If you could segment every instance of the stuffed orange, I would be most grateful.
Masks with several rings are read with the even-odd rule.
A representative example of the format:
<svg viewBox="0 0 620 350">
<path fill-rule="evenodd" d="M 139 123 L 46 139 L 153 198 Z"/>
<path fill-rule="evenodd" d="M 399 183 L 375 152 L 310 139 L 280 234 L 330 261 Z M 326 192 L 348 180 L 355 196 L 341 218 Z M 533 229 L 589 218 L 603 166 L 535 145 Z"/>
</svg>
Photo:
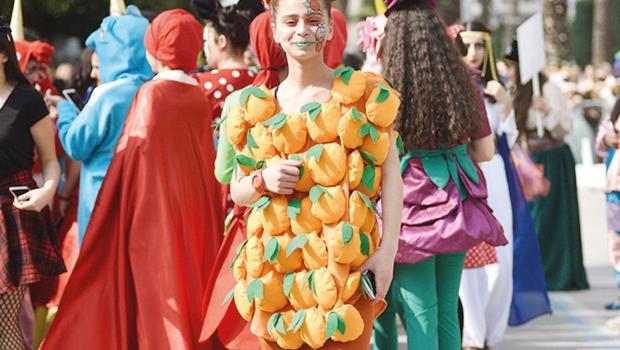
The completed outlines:
<svg viewBox="0 0 620 350">
<path fill-rule="evenodd" d="M 246 133 L 249 127 L 247 123 L 244 118 L 244 110 L 240 107 L 233 107 L 229 112 L 226 118 L 226 130 L 228 139 L 231 145 L 239 145 L 246 140 L 245 139 Z"/>
<path fill-rule="evenodd" d="M 356 258 L 351 262 L 351 269 L 357 269 L 367 261 L 368 257 L 374 253 L 374 245 L 371 238 L 369 234 L 363 232 L 359 232 L 360 244 L 360 254 L 357 254 Z"/>
<path fill-rule="evenodd" d="M 357 271 L 349 274 L 342 292 L 341 297 L 341 301 L 346 302 L 351 298 L 359 291 L 359 287 L 361 279 L 361 272 Z"/>
<path fill-rule="evenodd" d="M 374 129 L 377 130 L 376 135 L 373 131 L 369 131 L 368 135 L 364 137 L 360 150 L 364 151 L 372 156 L 374 161 L 375 165 L 380 165 L 384 162 L 387 157 L 390 148 L 390 144 L 391 140 L 390 130 L 380 130 Z M 365 124 L 371 128 L 375 128 L 369 124 Z"/>
<path fill-rule="evenodd" d="M 340 138 L 342 145 L 350 149 L 354 149 L 362 145 L 363 141 L 363 138 L 360 134 L 362 128 L 367 122 L 366 116 L 361 112 L 357 108 L 353 107 L 346 112 L 340 119 L 338 123 L 337 130 L 338 135 Z"/>
<path fill-rule="evenodd" d="M 334 72 L 335 79 L 333 84 L 332 93 L 333 98 L 337 101 L 344 104 L 352 104 L 359 100 L 364 94 L 367 82 L 365 74 L 360 71 L 356 71 L 349 67 L 339 67 Z"/>
<path fill-rule="evenodd" d="M 333 327 L 327 327 L 331 331 L 333 328 L 334 321 L 338 323 L 343 322 L 342 326 L 336 324 L 336 330 L 332 332 L 331 339 L 338 342 L 348 342 L 356 339 L 361 336 L 364 330 L 364 322 L 358 310 L 353 306 L 348 304 L 344 304 L 335 309 L 329 314 L 327 316 L 327 322 Z"/>
<path fill-rule="evenodd" d="M 254 313 L 254 301 L 248 298 L 247 290 L 248 284 L 246 280 L 241 280 L 235 285 L 234 292 L 234 301 L 238 311 L 242 318 L 247 321 L 251 320 Z"/>
<path fill-rule="evenodd" d="M 344 177 L 346 173 L 347 157 L 344 148 L 337 143 L 329 143 L 327 144 L 318 144 L 310 148 L 306 153 L 306 157 L 312 178 L 316 183 L 325 186 L 332 186 L 340 182 Z"/>
<path fill-rule="evenodd" d="M 303 313 L 303 322 L 301 326 L 301 339 L 307 344 L 314 349 L 319 349 L 326 343 L 326 324 L 324 315 L 318 308 L 310 308 L 303 310 L 299 310 L 298 313 Z"/>
<path fill-rule="evenodd" d="M 288 209 L 288 202 L 285 196 L 274 196 L 262 211 L 263 221 L 263 228 L 264 232 L 270 235 L 281 235 L 290 228 L 290 221 L 287 213 Z"/>
<path fill-rule="evenodd" d="M 290 253 L 292 254 L 287 254 L 287 249 L 291 241 L 291 237 L 287 234 L 285 234 L 281 236 L 274 237 L 278 244 L 278 248 L 275 254 L 277 256 L 273 264 L 276 271 L 282 274 L 294 271 L 299 269 L 302 265 L 302 254 L 298 249 Z M 269 246 L 266 247 L 270 248 Z M 267 249 L 266 254 L 267 256 Z"/>
<path fill-rule="evenodd" d="M 252 236 L 254 237 L 249 238 L 246 245 L 244 250 L 245 252 L 246 269 L 248 274 L 253 278 L 257 278 L 260 277 L 263 271 L 263 260 L 264 251 L 263 244 L 257 236 Z"/>
<path fill-rule="evenodd" d="M 318 235 L 319 234 L 313 232 L 307 235 L 307 241 L 302 250 L 303 261 L 307 268 L 312 269 L 318 269 L 322 267 L 326 267 L 328 262 L 328 254 L 327 247 L 325 243 Z"/>
<path fill-rule="evenodd" d="M 307 129 L 304 118 L 299 115 L 287 115 L 283 113 L 279 113 L 262 124 L 269 127 L 272 134 L 273 144 L 277 150 L 283 153 L 288 154 L 297 152 L 303 148 L 306 143 L 307 135 Z"/>
<path fill-rule="evenodd" d="M 322 222 L 312 215 L 312 203 L 309 197 L 306 197 L 302 199 L 293 199 L 289 200 L 289 215 L 291 219 L 291 231 L 296 235 L 300 234 L 320 231 L 322 227 Z"/>
<path fill-rule="evenodd" d="M 289 159 L 299 161 L 303 164 L 299 168 L 299 179 L 294 189 L 300 192 L 308 192 L 312 186 L 316 185 L 313 180 L 308 166 L 308 162 L 305 156 L 305 152 L 301 154 L 294 154 L 289 156 Z"/>
<path fill-rule="evenodd" d="M 325 226 L 323 232 L 327 242 L 328 251 L 330 252 L 330 256 L 337 262 L 343 264 L 348 264 L 355 260 L 360 254 L 360 242 L 359 229 L 346 222 L 341 222 L 337 225 Z"/>
<path fill-rule="evenodd" d="M 338 106 L 332 103 L 326 103 L 322 104 L 316 103 L 310 103 L 303 106 L 301 110 L 302 113 L 306 113 L 306 125 L 311 139 L 317 143 L 326 143 L 334 141 L 338 137 L 337 128 L 339 121 L 341 115 Z"/>
<path fill-rule="evenodd" d="M 300 334 L 292 329 L 288 331 L 295 313 L 294 311 L 290 310 L 288 311 L 275 313 L 269 318 L 267 327 L 269 332 L 275 340 L 279 347 L 283 349 L 299 349 L 303 344 Z"/>
<path fill-rule="evenodd" d="M 263 276 L 258 280 L 262 285 L 262 293 L 254 293 L 256 307 L 267 312 L 274 312 L 284 307 L 289 302 L 283 292 L 283 279 L 282 275 L 276 272 L 272 271 Z M 253 281 L 248 286 L 248 297 L 252 297 L 251 290 Z"/>
<path fill-rule="evenodd" d="M 273 144 L 273 139 L 271 134 L 265 126 L 261 124 L 257 124 L 257 125 L 253 127 L 247 132 L 246 141 L 246 146 L 249 150 L 255 160 L 259 161 L 264 160 L 271 158 L 277 154 L 277 151 Z"/>
<path fill-rule="evenodd" d="M 262 232 L 262 215 L 261 210 L 253 209 L 249 215 L 247 220 L 246 227 L 247 238 L 254 236 L 259 236 Z"/>
<path fill-rule="evenodd" d="M 376 196 L 380 187 L 382 178 L 382 172 L 381 167 L 366 166 L 364 170 L 361 183 L 355 188 L 367 196 L 367 197 L 372 198 Z"/>
<path fill-rule="evenodd" d="M 276 102 L 274 97 L 268 89 L 263 85 L 259 87 L 250 86 L 245 88 L 240 94 L 240 106 L 245 109 L 245 119 L 249 124 L 253 126 L 270 118 L 276 112 L 277 108 Z"/>
<path fill-rule="evenodd" d="M 359 184 L 361 182 L 363 173 L 364 165 L 363 159 L 358 151 L 356 149 L 350 153 L 348 157 L 347 162 L 348 173 L 347 173 L 349 185 L 350 188 L 356 188 Z"/>
<path fill-rule="evenodd" d="M 378 83 L 373 90 L 366 102 L 366 114 L 369 120 L 374 124 L 380 127 L 386 128 L 391 126 L 397 115 L 400 104 L 400 99 L 394 91 L 382 83 Z"/>
<path fill-rule="evenodd" d="M 314 271 L 314 279 L 315 287 L 318 292 L 314 294 L 315 299 L 320 306 L 325 310 L 331 309 L 335 304 L 337 300 L 338 296 L 338 290 L 336 284 L 332 275 L 327 268 L 323 267 Z"/>
<path fill-rule="evenodd" d="M 301 272 L 287 274 L 284 278 L 284 293 L 288 295 L 291 305 L 297 310 L 310 308 L 316 306 L 317 303 L 313 296 L 312 288 L 310 287 L 314 285 L 313 274 L 311 276 L 309 271 L 299 271 Z"/>
<path fill-rule="evenodd" d="M 346 199 L 343 188 L 339 186 L 328 187 L 324 187 L 317 185 L 310 190 L 310 198 L 312 203 L 311 214 L 325 224 L 331 224 L 340 220 L 344 216 L 346 205 Z"/>
</svg>

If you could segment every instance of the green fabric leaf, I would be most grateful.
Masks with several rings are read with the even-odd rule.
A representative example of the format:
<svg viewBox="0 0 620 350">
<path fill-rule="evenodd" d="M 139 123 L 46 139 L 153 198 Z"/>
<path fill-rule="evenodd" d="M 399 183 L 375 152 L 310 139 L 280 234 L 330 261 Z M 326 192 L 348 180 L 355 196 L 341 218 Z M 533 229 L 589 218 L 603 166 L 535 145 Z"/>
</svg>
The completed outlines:
<svg viewBox="0 0 620 350">
<path fill-rule="evenodd" d="M 315 271 L 313 270 L 311 271 L 309 271 L 305 277 L 301 287 L 300 289 L 303 290 L 307 284 L 314 280 L 314 275 Z"/>
<path fill-rule="evenodd" d="M 363 124 L 359 131 L 359 135 L 360 137 L 364 137 L 370 133 L 370 128 L 373 126 L 369 123 L 364 123 L 366 124 Z"/>
<path fill-rule="evenodd" d="M 263 258 L 263 262 L 265 262 L 269 260 L 272 265 L 277 258 L 279 251 L 280 246 L 276 238 L 275 237 L 271 237 L 265 249 Z"/>
<path fill-rule="evenodd" d="M 471 179 L 474 183 L 479 184 L 480 181 L 478 173 L 474 164 L 470 157 L 466 155 L 459 155 L 461 154 L 457 155 L 457 160 L 458 162 L 460 167 L 469 179 Z"/>
<path fill-rule="evenodd" d="M 246 103 L 249 98 L 250 94 L 251 94 L 250 87 L 243 89 L 240 95 L 240 97 L 239 102 L 242 107 L 245 107 Z"/>
<path fill-rule="evenodd" d="M 353 68 L 347 67 L 347 68 L 341 75 L 343 82 L 347 85 L 348 85 L 351 78 L 354 72 L 355 72 Z"/>
<path fill-rule="evenodd" d="M 377 127 L 371 126 L 370 131 L 370 136 L 373 143 L 374 144 L 376 143 L 379 137 L 379 131 L 375 128 Z"/>
<path fill-rule="evenodd" d="M 301 179 L 303 176 L 305 169 L 304 165 L 303 164 L 301 155 L 295 154 L 291 156 L 290 155 L 290 159 L 295 160 L 302 162 L 302 165 L 299 166 L 299 178 Z"/>
<path fill-rule="evenodd" d="M 297 198 L 293 198 L 288 201 L 287 215 L 293 220 L 296 220 L 297 215 L 300 213 L 301 209 L 301 199 Z"/>
<path fill-rule="evenodd" d="M 285 295 L 285 296 L 289 297 L 290 294 L 294 283 L 295 276 L 293 272 L 286 273 L 283 279 L 283 291 Z"/>
<path fill-rule="evenodd" d="M 303 324 L 305 317 L 305 310 L 302 309 L 297 311 L 297 312 L 293 318 L 287 330 L 289 333 L 292 329 L 294 332 L 300 331 L 299 330 Z"/>
<path fill-rule="evenodd" d="M 312 147 L 306 152 L 306 159 L 309 160 L 313 158 L 315 158 L 317 162 L 321 160 L 320 159 L 324 150 L 324 145 L 322 144 L 317 144 Z"/>
<path fill-rule="evenodd" d="M 448 183 L 450 177 L 446 160 L 440 156 L 432 156 L 430 157 L 422 157 L 422 164 L 425 172 L 431 181 L 440 189 L 444 189 Z"/>
<path fill-rule="evenodd" d="M 265 167 L 266 163 L 266 161 L 265 160 L 261 160 L 257 162 L 256 163 L 255 167 L 257 170 L 262 168 Z"/>
<path fill-rule="evenodd" d="M 370 198 L 360 191 L 355 191 L 360 197 L 369 209 L 371 209 L 374 213 L 378 215 L 379 214 L 377 209 L 375 205 Z"/>
<path fill-rule="evenodd" d="M 240 154 L 235 157 L 237 163 L 248 167 L 255 167 L 256 165 L 256 161 L 253 159 L 247 156 Z"/>
<path fill-rule="evenodd" d="M 364 121 L 364 118 L 362 114 L 354 107 L 351 110 L 352 116 L 354 121 L 355 120 L 360 121 Z"/>
<path fill-rule="evenodd" d="M 303 249 L 308 240 L 308 236 L 305 234 L 300 234 L 296 236 L 289 242 L 286 252 L 286 257 L 288 257 L 297 249 Z"/>
<path fill-rule="evenodd" d="M 359 233 L 360 237 L 361 244 L 360 247 L 361 253 L 366 256 L 369 256 L 370 252 L 370 242 L 367 235 L 361 232 Z"/>
<path fill-rule="evenodd" d="M 231 263 L 230 262 L 229 268 L 233 268 L 235 263 L 239 256 L 240 256 L 241 252 L 247 243 L 248 241 L 248 239 L 247 239 L 241 243 L 236 249 L 235 255 Z"/>
<path fill-rule="evenodd" d="M 396 140 L 396 144 L 399 154 L 399 155 L 403 155 L 405 152 L 404 144 L 402 138 L 400 134 L 399 133 Z"/>
<path fill-rule="evenodd" d="M 316 102 L 312 102 L 305 104 L 301 109 L 301 113 L 309 113 L 309 116 L 312 121 L 315 121 L 321 111 L 321 104 Z"/>
<path fill-rule="evenodd" d="M 234 286 L 226 295 L 223 300 L 222 305 L 226 304 L 228 302 L 233 298 L 234 294 L 235 287 L 234 289 Z"/>
<path fill-rule="evenodd" d="M 246 135 L 247 145 L 250 150 L 254 149 L 259 147 L 253 136 L 251 132 L 251 130 L 248 130 Z"/>
<path fill-rule="evenodd" d="M 388 99 L 388 98 L 390 95 L 390 90 L 384 85 L 380 83 L 380 84 L 377 85 L 380 89 L 381 90 L 375 100 L 376 103 L 381 103 Z"/>
<path fill-rule="evenodd" d="M 263 99 L 267 97 L 267 93 L 258 87 L 250 87 L 250 93 L 254 96 L 258 98 Z"/>
<path fill-rule="evenodd" d="M 364 186 L 371 191 L 375 190 L 374 189 L 374 185 L 376 173 L 376 168 L 372 165 L 368 166 L 366 166 L 363 171 L 362 178 L 362 185 Z"/>
<path fill-rule="evenodd" d="M 347 70 L 348 67 L 344 66 L 338 66 L 334 71 L 332 75 L 333 78 L 338 78 L 343 72 Z"/>
<path fill-rule="evenodd" d="M 387 82 L 390 87 L 390 88 L 394 89 L 394 85 L 393 84 L 388 78 L 384 77 L 382 78 Z"/>
<path fill-rule="evenodd" d="M 248 286 L 247 292 L 248 302 L 252 303 L 253 299 L 256 298 L 262 299 L 264 295 L 264 287 L 263 283 L 260 279 L 256 279 L 251 282 Z"/>
<path fill-rule="evenodd" d="M 279 129 L 285 125 L 287 120 L 287 115 L 283 113 L 278 113 L 266 121 L 262 123 L 265 126 L 269 127 L 273 130 L 275 130 Z"/>
<path fill-rule="evenodd" d="M 310 190 L 309 195 L 311 201 L 314 205 L 320 198 L 323 194 L 326 194 L 331 197 L 331 195 L 328 191 L 327 189 L 322 186 L 318 185 L 314 185 Z"/>
<path fill-rule="evenodd" d="M 254 208 L 258 210 L 261 210 L 267 207 L 271 202 L 271 197 L 267 196 L 262 196 L 262 197 L 258 199 L 258 200 L 251 204 L 250 203 L 250 207 Z"/>
<path fill-rule="evenodd" d="M 326 338 L 328 339 L 332 337 L 335 332 L 338 328 L 338 316 L 336 312 L 332 311 L 328 313 L 326 320 L 326 329 L 327 327 Z"/>
<path fill-rule="evenodd" d="M 359 150 L 360 154 L 362 157 L 366 162 L 368 164 L 374 167 L 376 163 L 376 159 L 373 155 L 368 152 L 363 150 Z"/>
<path fill-rule="evenodd" d="M 353 230 L 352 226 L 348 223 L 347 222 L 343 222 L 342 225 L 342 240 L 344 244 L 347 244 L 352 240 L 353 236 Z"/>
<path fill-rule="evenodd" d="M 346 330 L 346 326 L 343 317 L 339 314 L 337 314 L 338 322 L 338 330 L 341 334 L 345 335 L 344 334 Z"/>
<path fill-rule="evenodd" d="M 268 319 L 267 328 L 268 332 L 273 335 L 273 332 L 275 328 L 275 325 L 278 319 L 281 318 L 281 314 L 279 313 L 275 313 L 271 315 L 272 316 Z"/>
<path fill-rule="evenodd" d="M 309 287 L 312 293 L 316 296 L 317 296 L 317 294 L 316 289 L 314 275 L 315 277 L 314 271 L 311 271 L 313 272 L 308 275 L 310 275 L 309 280 Z"/>
<path fill-rule="evenodd" d="M 286 334 L 286 329 L 284 323 L 284 317 L 282 316 L 277 319 L 275 326 L 276 331 L 280 333 L 281 334 Z"/>
</svg>

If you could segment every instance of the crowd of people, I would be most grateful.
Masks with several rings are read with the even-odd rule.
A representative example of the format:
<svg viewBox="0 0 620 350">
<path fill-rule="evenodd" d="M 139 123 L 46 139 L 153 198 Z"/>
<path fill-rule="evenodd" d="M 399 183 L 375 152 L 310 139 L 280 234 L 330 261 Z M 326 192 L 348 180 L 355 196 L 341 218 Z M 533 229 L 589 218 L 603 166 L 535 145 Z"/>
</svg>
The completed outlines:
<svg viewBox="0 0 620 350">
<path fill-rule="evenodd" d="M 368 349 L 398 349 L 397 316 L 406 330 L 408 349 L 494 349 L 501 343 L 507 328 L 552 312 L 546 290 L 580 290 L 589 288 L 582 257 L 575 160 L 583 161 L 582 138 L 590 138 L 591 156 L 606 160 L 610 254 L 620 289 L 620 155 L 619 88 L 620 62 L 612 65 L 555 67 L 540 73 L 540 90 L 521 82 L 517 40 L 503 53 L 493 52 L 493 32 L 481 21 L 445 24 L 436 11 L 434 0 L 388 0 L 376 2 L 378 14 L 358 26 L 366 62 L 355 67 L 346 66 L 347 18 L 327 0 L 191 0 L 192 12 L 174 8 L 147 19 L 137 7 L 113 0 L 110 13 L 88 37 L 77 64 L 61 63 L 52 71 L 53 46 L 40 40 L 25 40 L 19 0 L 10 23 L 0 15 L 0 349 Z M 620 310 L 620 297 L 606 307 Z M 620 317 L 609 321 L 620 326 Z"/>
</svg>

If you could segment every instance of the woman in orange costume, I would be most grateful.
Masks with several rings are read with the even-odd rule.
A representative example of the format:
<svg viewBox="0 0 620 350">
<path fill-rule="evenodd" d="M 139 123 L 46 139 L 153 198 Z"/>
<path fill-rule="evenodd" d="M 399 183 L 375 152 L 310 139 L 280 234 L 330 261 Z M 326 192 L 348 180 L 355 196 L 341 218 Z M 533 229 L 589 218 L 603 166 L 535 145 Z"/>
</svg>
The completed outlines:
<svg viewBox="0 0 620 350">
<path fill-rule="evenodd" d="M 65 291 L 57 316 L 43 345 L 42 349 L 219 349 L 213 344 L 198 344 L 202 316 L 200 305 L 219 242 L 222 218 L 220 206 L 214 205 L 220 196 L 213 173 L 214 151 L 212 136 L 210 105 L 194 79 L 186 74 L 196 69 L 196 59 L 202 45 L 202 27 L 192 15 L 183 10 L 170 10 L 159 15 L 148 28 L 144 39 L 149 63 L 157 75 L 138 90 L 129 112 L 112 161 L 98 196 L 77 263 Z"/>
<path fill-rule="evenodd" d="M 223 348 L 232 349 L 259 349 L 258 338 L 252 334 L 246 321 L 241 318 L 234 305 L 230 304 L 222 305 L 222 301 L 226 294 L 236 283 L 230 272 L 228 265 L 235 255 L 235 248 L 246 238 L 245 215 L 247 208 L 236 205 L 226 231 L 226 236 L 218 255 L 209 286 L 205 295 L 204 305 L 206 317 L 203 328 L 201 339 L 217 338 Z M 271 12 L 264 12 L 257 16 L 250 25 L 250 36 L 252 48 L 262 69 L 255 78 L 254 85 L 264 84 L 269 88 L 275 88 L 286 75 L 287 66 L 286 55 L 278 43 L 274 41 L 271 28 L 272 16 Z M 345 16 L 338 10 L 332 7 L 331 12 L 333 24 L 333 37 L 326 42 L 324 53 L 325 63 L 328 67 L 335 68 L 339 65 L 342 59 L 347 37 Z M 215 174 L 220 183 L 229 184 L 231 180 L 234 166 L 235 152 L 227 137 L 219 138 Z M 225 119 L 230 109 L 230 104 L 224 106 L 222 117 Z M 221 123 L 221 136 L 226 134 L 226 123 Z M 235 92 L 231 99 L 238 99 L 240 92 Z"/>
<path fill-rule="evenodd" d="M 226 121 L 227 137 L 236 152 L 236 168 L 231 185 L 232 198 L 239 205 L 253 207 L 247 222 L 247 240 L 240 244 L 232 261 L 233 274 L 238 283 L 230 293 L 241 316 L 250 322 L 250 330 L 259 340 L 261 348 L 361 349 L 369 346 L 373 319 L 385 308 L 384 298 L 392 277 L 392 266 L 384 262 L 394 260 L 402 206 L 402 181 L 398 173 L 398 158 L 392 125 L 399 106 L 398 95 L 382 77 L 343 67 L 333 71 L 325 65 L 323 54 L 325 43 L 332 35 L 330 2 L 314 0 L 281 0 L 272 2 L 273 36 L 287 54 L 288 76 L 276 89 L 270 90 L 263 86 L 244 89 L 238 96 L 232 95 L 226 100 L 230 108 Z M 373 271 L 376 284 L 376 301 L 360 291 L 361 271 Z M 374 202 L 380 190 L 385 204 L 381 230 L 376 216 Z"/>
</svg>

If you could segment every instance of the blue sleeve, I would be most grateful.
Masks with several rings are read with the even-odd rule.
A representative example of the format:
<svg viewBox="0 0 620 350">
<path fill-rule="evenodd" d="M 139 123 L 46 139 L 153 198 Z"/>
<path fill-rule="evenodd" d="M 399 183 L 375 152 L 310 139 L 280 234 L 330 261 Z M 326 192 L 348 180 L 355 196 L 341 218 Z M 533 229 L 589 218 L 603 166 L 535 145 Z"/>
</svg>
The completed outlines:
<svg viewBox="0 0 620 350">
<path fill-rule="evenodd" d="M 58 104 L 58 132 L 61 143 L 65 151 L 72 159 L 81 161 L 89 159 L 98 145 L 104 141 L 108 128 L 108 124 L 113 115 L 116 104 L 105 98 L 99 98 L 93 103 L 87 103 L 83 110 L 78 114 L 76 109 L 70 102 L 64 101 Z"/>
</svg>

